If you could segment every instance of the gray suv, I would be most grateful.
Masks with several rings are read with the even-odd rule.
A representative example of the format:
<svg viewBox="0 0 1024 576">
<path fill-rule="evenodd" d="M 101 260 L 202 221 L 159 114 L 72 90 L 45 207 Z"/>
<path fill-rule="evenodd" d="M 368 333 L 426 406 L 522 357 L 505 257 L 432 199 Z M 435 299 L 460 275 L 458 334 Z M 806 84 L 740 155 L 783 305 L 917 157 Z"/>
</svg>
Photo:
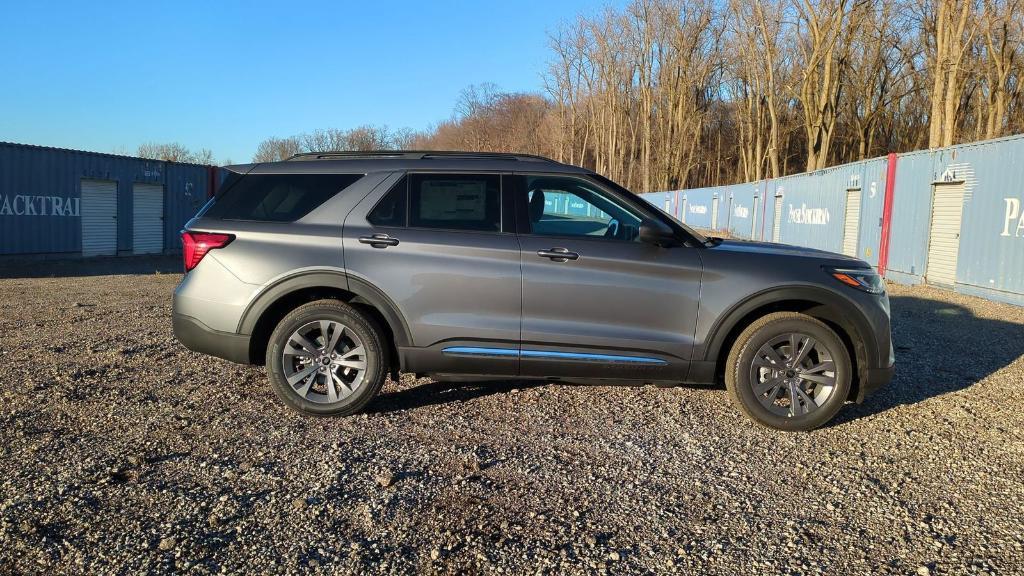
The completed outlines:
<svg viewBox="0 0 1024 576">
<path fill-rule="evenodd" d="M 829 421 L 847 400 L 857 401 L 892 377 L 894 357 L 885 284 L 866 262 L 836 254 L 782 245 L 708 238 L 680 223 L 642 199 L 594 172 L 532 155 L 451 152 L 306 153 L 282 162 L 233 166 L 217 194 L 182 230 L 186 274 L 173 295 L 173 324 L 176 337 L 190 349 L 240 363 L 265 364 L 273 391 L 292 409 L 315 415 L 350 414 L 367 406 L 389 375 L 405 372 L 442 379 L 457 377 L 537 379 L 573 382 L 676 384 L 724 382 L 733 400 L 753 421 L 782 430 L 808 430 Z"/>
</svg>

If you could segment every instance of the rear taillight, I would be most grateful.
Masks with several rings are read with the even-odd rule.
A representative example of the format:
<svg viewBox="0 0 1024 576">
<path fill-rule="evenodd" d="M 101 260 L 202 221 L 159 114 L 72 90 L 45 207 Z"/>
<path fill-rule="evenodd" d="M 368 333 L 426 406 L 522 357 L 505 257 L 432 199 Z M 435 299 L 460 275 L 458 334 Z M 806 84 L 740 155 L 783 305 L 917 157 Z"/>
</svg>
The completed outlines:
<svg viewBox="0 0 1024 576">
<path fill-rule="evenodd" d="M 186 273 L 196 267 L 206 254 L 212 249 L 222 248 L 230 243 L 234 238 L 232 234 L 196 232 L 189 232 L 187 231 L 182 233 L 184 265 Z"/>
</svg>

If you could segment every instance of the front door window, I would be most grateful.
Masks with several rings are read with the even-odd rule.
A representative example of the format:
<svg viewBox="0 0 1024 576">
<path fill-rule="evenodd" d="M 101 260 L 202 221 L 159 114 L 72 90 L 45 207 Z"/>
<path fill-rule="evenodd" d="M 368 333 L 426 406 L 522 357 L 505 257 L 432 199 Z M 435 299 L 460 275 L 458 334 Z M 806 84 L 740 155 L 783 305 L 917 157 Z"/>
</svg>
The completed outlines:
<svg viewBox="0 0 1024 576">
<path fill-rule="evenodd" d="M 534 235 L 572 237 L 603 238 L 631 242 L 638 241 L 639 228 L 642 218 L 637 212 L 585 180 L 569 177 L 541 176 L 528 176 L 526 180 L 529 232 Z"/>
</svg>

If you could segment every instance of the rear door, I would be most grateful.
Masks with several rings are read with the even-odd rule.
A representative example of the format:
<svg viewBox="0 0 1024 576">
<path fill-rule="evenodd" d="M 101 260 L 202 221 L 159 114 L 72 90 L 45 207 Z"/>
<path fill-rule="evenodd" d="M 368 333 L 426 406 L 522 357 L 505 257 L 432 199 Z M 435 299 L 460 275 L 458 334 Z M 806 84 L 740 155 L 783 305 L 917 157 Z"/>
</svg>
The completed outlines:
<svg viewBox="0 0 1024 576">
<path fill-rule="evenodd" d="M 411 173 L 402 175 L 394 185 L 379 187 L 359 204 L 346 219 L 344 229 L 344 258 L 350 281 L 363 282 L 385 294 L 403 316 L 411 333 L 412 345 L 401 350 L 407 371 L 439 373 L 449 372 L 504 375 L 517 375 L 521 304 L 521 283 L 519 245 L 513 228 L 511 196 L 503 196 L 501 175 L 496 173 Z"/>
<path fill-rule="evenodd" d="M 655 210 L 588 179 L 571 175 L 518 175 L 516 181 L 523 279 L 523 316 L 520 372 L 526 376 L 683 380 L 689 367 L 697 315 L 702 265 L 696 248 L 682 247 L 663 248 L 638 241 L 639 224 Z"/>
</svg>

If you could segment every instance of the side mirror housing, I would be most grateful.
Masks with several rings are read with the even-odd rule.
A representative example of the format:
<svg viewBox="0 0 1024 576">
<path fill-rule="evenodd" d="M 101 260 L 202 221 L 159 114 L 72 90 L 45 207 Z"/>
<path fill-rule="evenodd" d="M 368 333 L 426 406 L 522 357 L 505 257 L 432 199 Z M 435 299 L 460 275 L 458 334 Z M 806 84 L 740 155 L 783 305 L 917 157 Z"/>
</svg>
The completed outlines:
<svg viewBox="0 0 1024 576">
<path fill-rule="evenodd" d="M 660 221 L 646 220 L 639 226 L 639 241 L 663 247 L 678 246 L 680 242 L 675 233 L 670 227 Z"/>
</svg>

